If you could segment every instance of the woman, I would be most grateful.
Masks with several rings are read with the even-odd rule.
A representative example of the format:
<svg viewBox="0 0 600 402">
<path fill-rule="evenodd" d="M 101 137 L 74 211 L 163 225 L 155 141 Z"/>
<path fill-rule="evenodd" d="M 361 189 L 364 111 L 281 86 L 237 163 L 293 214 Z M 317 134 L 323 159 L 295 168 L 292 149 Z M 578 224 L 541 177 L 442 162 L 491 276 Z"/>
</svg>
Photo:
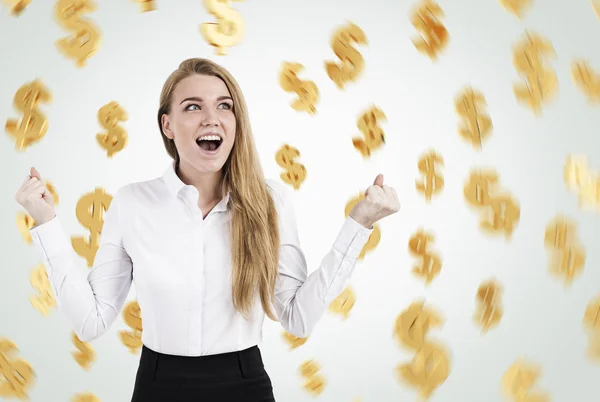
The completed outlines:
<svg viewBox="0 0 600 402">
<path fill-rule="evenodd" d="M 305 256 L 300 247 L 290 192 L 281 183 L 264 178 L 251 131 L 246 104 L 237 82 L 224 68 L 206 59 L 188 59 L 164 83 L 157 120 L 165 148 L 173 160 L 162 176 L 146 181 L 127 184 L 116 191 L 106 213 L 93 268 L 87 274 L 75 265 L 77 260 L 68 237 L 55 212 L 52 198 L 36 169 L 32 168 L 16 195 L 17 202 L 25 208 L 36 222 L 30 233 L 43 258 L 57 303 L 81 341 L 88 342 L 105 333 L 120 313 L 133 281 L 143 320 L 142 351 L 132 398 L 133 402 L 174 401 L 227 401 L 266 402 L 275 400 L 270 379 L 264 368 L 258 345 L 261 341 L 264 316 L 280 321 L 283 328 L 299 338 L 308 336 L 330 302 L 341 293 L 377 220 L 400 210 L 395 190 L 383 184 L 382 174 L 366 191 L 366 197 L 354 207 L 320 266 L 308 277 Z"/>
</svg>

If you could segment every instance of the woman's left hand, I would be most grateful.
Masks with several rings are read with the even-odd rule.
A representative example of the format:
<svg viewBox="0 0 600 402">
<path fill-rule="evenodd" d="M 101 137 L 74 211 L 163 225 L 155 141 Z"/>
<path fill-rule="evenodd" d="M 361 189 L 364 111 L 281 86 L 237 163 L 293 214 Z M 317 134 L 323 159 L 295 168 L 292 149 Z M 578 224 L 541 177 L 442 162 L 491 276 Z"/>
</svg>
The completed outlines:
<svg viewBox="0 0 600 402">
<path fill-rule="evenodd" d="M 365 198 L 361 199 L 352 209 L 349 216 L 366 228 L 371 229 L 373 224 L 383 218 L 399 211 L 400 205 L 395 189 L 387 185 L 383 185 L 383 174 L 378 174 L 373 183 L 365 192 Z"/>
</svg>

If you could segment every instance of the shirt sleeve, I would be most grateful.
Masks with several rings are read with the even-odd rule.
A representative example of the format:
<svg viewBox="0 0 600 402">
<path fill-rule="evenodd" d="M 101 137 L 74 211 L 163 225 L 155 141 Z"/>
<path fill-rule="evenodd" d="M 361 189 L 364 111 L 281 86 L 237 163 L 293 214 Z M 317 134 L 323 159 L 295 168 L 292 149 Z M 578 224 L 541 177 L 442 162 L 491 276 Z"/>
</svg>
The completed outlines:
<svg viewBox="0 0 600 402">
<path fill-rule="evenodd" d="M 30 229 L 32 239 L 43 259 L 51 286 L 58 308 L 65 315 L 73 330 L 82 341 L 87 342 L 95 339 L 107 331 L 120 312 L 131 287 L 132 279 L 132 262 L 124 248 L 119 224 L 120 216 L 119 193 L 118 190 L 104 216 L 104 221 L 97 251 L 92 269 L 82 268 L 75 264 L 80 260 L 73 250 L 70 240 L 57 215 L 51 220 Z"/>
<path fill-rule="evenodd" d="M 277 278 L 275 288 L 274 307 L 277 317 L 284 329 L 293 335 L 303 338 L 307 337 L 321 318 L 329 304 L 342 292 L 356 265 L 357 259 L 374 229 L 364 227 L 350 217 L 346 218 L 330 249 L 322 259 L 319 267 L 309 275 L 306 259 L 300 245 L 294 208 L 291 195 L 283 186 L 275 186 L 274 197 L 279 212 L 280 234 L 280 253 Z"/>
</svg>

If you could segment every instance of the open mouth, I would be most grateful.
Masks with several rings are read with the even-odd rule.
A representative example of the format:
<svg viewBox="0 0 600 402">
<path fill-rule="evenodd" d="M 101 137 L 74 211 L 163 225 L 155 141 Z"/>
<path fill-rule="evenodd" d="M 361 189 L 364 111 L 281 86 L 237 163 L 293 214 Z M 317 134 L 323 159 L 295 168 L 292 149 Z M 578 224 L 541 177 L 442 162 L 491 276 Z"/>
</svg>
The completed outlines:
<svg viewBox="0 0 600 402">
<path fill-rule="evenodd" d="M 199 146 L 199 147 L 205 151 L 213 151 L 217 150 L 220 146 L 222 142 L 222 139 L 217 136 L 211 136 L 209 137 L 205 137 L 197 139 L 196 142 Z"/>
</svg>

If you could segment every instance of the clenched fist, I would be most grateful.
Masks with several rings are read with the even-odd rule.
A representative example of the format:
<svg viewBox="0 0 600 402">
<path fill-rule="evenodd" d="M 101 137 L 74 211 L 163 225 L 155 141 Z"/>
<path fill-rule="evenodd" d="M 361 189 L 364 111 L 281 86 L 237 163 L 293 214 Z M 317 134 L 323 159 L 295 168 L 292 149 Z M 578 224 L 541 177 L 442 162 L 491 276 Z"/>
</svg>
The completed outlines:
<svg viewBox="0 0 600 402">
<path fill-rule="evenodd" d="M 379 174 L 372 185 L 365 191 L 365 198 L 359 201 L 350 212 L 349 216 L 366 228 L 370 229 L 373 224 L 379 220 L 387 216 L 397 212 L 400 208 L 400 204 L 395 189 L 387 185 L 383 185 L 383 175 Z"/>
<path fill-rule="evenodd" d="M 55 214 L 55 207 L 53 197 L 51 193 L 43 183 L 39 173 L 33 166 L 29 174 L 25 179 L 15 196 L 15 200 L 24 207 L 34 220 L 36 225 L 40 225 L 54 218 Z"/>
</svg>

